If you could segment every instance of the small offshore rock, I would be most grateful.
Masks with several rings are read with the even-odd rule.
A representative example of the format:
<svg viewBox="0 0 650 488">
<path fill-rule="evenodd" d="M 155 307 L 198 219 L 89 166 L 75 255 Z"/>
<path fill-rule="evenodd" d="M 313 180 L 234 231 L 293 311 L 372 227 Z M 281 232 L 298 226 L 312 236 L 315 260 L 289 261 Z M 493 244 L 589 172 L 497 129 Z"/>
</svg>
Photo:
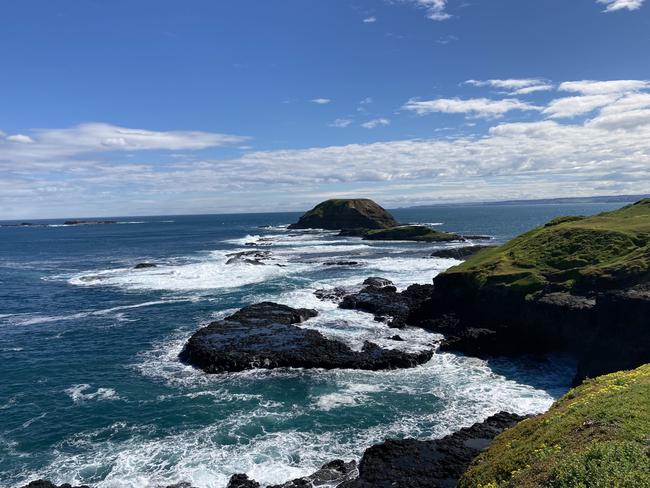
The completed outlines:
<svg viewBox="0 0 650 488">
<path fill-rule="evenodd" d="M 506 429 L 525 418 L 511 413 L 500 412 L 484 421 L 437 440 L 418 440 L 414 439 L 388 440 L 383 443 L 375 445 L 366 450 L 359 464 L 359 478 L 342 483 L 338 488 L 449 488 L 456 487 L 459 480 L 475 457 L 488 447 L 494 438 Z"/>
<path fill-rule="evenodd" d="M 153 268 L 157 267 L 157 264 L 153 263 L 145 262 L 141 263 L 139 263 L 134 266 L 134 269 L 140 269 Z"/>
<path fill-rule="evenodd" d="M 366 279 L 365 279 L 363 283 L 363 285 L 368 286 L 370 286 L 378 288 L 382 288 L 388 286 L 393 286 L 393 282 L 387 279 L 380 277 L 370 277 Z"/>
<path fill-rule="evenodd" d="M 260 484 L 257 482 L 248 478 L 248 476 L 244 474 L 234 474 L 230 479 L 228 484 L 226 488 L 260 488 Z"/>
<path fill-rule="evenodd" d="M 284 367 L 306 368 L 379 370 L 412 367 L 427 362 L 433 355 L 432 349 L 415 352 L 408 352 L 391 349 L 384 349 L 371 342 L 365 342 L 361 351 L 355 351 L 343 342 L 327 338 L 317 331 L 298 327 L 294 325 L 317 315 L 317 311 L 306 309 L 294 309 L 285 305 L 265 302 L 246 307 L 226 318 L 212 323 L 193 334 L 187 342 L 179 355 L 180 360 L 210 373 L 235 372 L 258 368 L 269 369 Z"/>
<path fill-rule="evenodd" d="M 44 480 L 35 480 L 24 486 L 21 488 L 91 488 L 86 485 L 77 486 L 73 487 L 73 486 L 67 483 L 60 485 L 56 485 L 50 481 Z"/>
</svg>

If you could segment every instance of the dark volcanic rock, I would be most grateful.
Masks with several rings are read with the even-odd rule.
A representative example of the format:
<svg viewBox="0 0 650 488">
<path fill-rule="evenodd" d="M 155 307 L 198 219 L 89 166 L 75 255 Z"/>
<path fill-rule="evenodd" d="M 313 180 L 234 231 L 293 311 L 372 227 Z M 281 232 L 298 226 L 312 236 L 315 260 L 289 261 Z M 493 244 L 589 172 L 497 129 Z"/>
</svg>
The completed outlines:
<svg viewBox="0 0 650 488">
<path fill-rule="evenodd" d="M 234 264 L 239 263 L 255 265 L 265 265 L 264 261 L 270 259 L 271 255 L 271 251 L 250 250 L 252 251 L 244 251 L 240 252 L 230 253 L 225 256 L 229 258 L 226 262 L 226 264 Z"/>
<path fill-rule="evenodd" d="M 467 240 L 492 240 L 493 238 L 492 236 L 484 235 L 462 235 L 463 238 Z"/>
<path fill-rule="evenodd" d="M 111 224 L 116 224 L 117 222 L 118 221 L 108 220 L 67 220 L 69 221 L 65 221 L 63 225 L 73 226 L 76 225 L 90 225 Z"/>
<path fill-rule="evenodd" d="M 62 484 L 58 486 L 51 482 L 46 480 L 37 480 L 31 482 L 21 488 L 90 488 L 86 485 L 74 487 L 67 483 Z"/>
<path fill-rule="evenodd" d="M 363 285 L 368 286 L 370 286 L 378 288 L 382 288 L 388 286 L 393 286 L 393 282 L 387 279 L 379 277 L 369 277 L 364 280 Z"/>
<path fill-rule="evenodd" d="M 234 372 L 257 368 L 299 367 L 306 368 L 345 368 L 374 370 L 410 367 L 427 362 L 434 352 L 429 350 L 412 353 L 397 350 L 383 349 L 373 343 L 365 342 L 361 351 L 354 351 L 344 343 L 326 338 L 317 331 L 301 328 L 294 325 L 317 315 L 314 310 L 296 309 L 283 305 L 264 302 L 247 307 L 224 319 L 212 323 L 193 334 L 179 355 L 182 361 L 202 369 L 208 373 Z"/>
<path fill-rule="evenodd" d="M 497 246 L 483 245 L 477 245 L 473 246 L 468 246 L 438 250 L 433 252 L 430 257 L 447 258 L 461 260 L 463 260 L 475 254 L 484 249 L 492 248 Z"/>
<path fill-rule="evenodd" d="M 412 310 L 419 308 L 422 302 L 428 299 L 433 291 L 433 285 L 423 285 L 415 284 L 410 286 L 402 292 L 398 292 L 391 282 L 382 278 L 369 278 L 363 283 L 367 285 L 360 292 L 345 296 L 338 305 L 342 309 L 352 309 L 374 314 L 377 320 L 384 321 L 386 317 L 390 317 L 389 326 L 394 327 L 402 327 L 408 323 Z"/>
<path fill-rule="evenodd" d="M 247 475 L 243 474 L 234 474 L 230 479 L 228 484 L 226 488 L 260 488 L 260 484 L 254 480 L 250 480 Z"/>
<path fill-rule="evenodd" d="M 318 471 L 309 476 L 296 479 L 280 485 L 270 485 L 266 488 L 310 488 L 327 485 L 331 486 L 348 480 L 357 475 L 357 464 L 355 461 L 345 462 L 341 460 L 336 460 L 322 466 Z"/>
<path fill-rule="evenodd" d="M 338 488 L 451 488 L 456 486 L 458 481 L 474 458 L 491 443 L 494 438 L 504 430 L 524 419 L 520 416 L 503 412 L 488 418 L 485 422 L 479 423 L 438 440 L 424 441 L 412 439 L 390 440 L 372 447 L 366 450 L 359 464 L 359 478 L 340 484 Z"/>
<path fill-rule="evenodd" d="M 319 289 L 314 291 L 314 295 L 321 300 L 325 301 L 340 302 L 349 292 L 343 288 L 339 287 L 336 287 L 331 289 Z"/>
<path fill-rule="evenodd" d="M 355 261 L 329 261 L 322 264 L 325 266 L 356 266 L 360 264 L 359 262 Z"/>
<path fill-rule="evenodd" d="M 398 222 L 384 209 L 373 201 L 368 199 L 336 199 L 322 202 L 302 216 L 297 223 L 290 225 L 289 229 L 297 229 L 318 228 L 334 230 L 343 229 L 379 229 L 397 226 Z"/>
<path fill-rule="evenodd" d="M 134 266 L 134 269 L 140 269 L 153 268 L 158 266 L 154 263 L 142 262 L 144 263 L 139 263 Z"/>
</svg>

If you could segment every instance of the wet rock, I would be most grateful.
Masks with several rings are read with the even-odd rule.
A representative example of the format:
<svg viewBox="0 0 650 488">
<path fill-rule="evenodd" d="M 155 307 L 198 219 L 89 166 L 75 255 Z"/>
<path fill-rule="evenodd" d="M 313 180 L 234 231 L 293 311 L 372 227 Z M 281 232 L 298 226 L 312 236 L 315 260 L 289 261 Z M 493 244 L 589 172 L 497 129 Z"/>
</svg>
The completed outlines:
<svg viewBox="0 0 650 488">
<path fill-rule="evenodd" d="M 366 450 L 359 464 L 359 478 L 342 483 L 338 488 L 451 488 L 456 486 L 458 481 L 474 458 L 483 450 L 487 448 L 493 439 L 504 430 L 524 419 L 520 416 L 503 412 L 489 418 L 485 421 L 463 429 L 442 439 L 425 441 L 412 439 L 392 440 L 373 446 Z"/>
<path fill-rule="evenodd" d="M 134 269 L 139 269 L 154 268 L 158 266 L 154 263 L 144 262 L 143 263 L 139 263 L 134 266 Z"/>
<path fill-rule="evenodd" d="M 359 262 L 355 261 L 330 261 L 322 263 L 325 266 L 356 266 L 360 264 Z"/>
<path fill-rule="evenodd" d="M 492 240 L 493 238 L 492 236 L 486 235 L 463 235 L 462 237 L 467 240 Z"/>
<path fill-rule="evenodd" d="M 71 226 L 84 225 L 97 225 L 116 224 L 118 221 L 108 220 L 69 220 L 65 221 L 63 225 Z"/>
<path fill-rule="evenodd" d="M 336 460 L 322 466 L 318 471 L 311 475 L 306 477 L 296 479 L 280 485 L 270 485 L 266 488 L 310 488 L 322 486 L 330 486 L 339 484 L 352 478 L 357 475 L 357 465 L 356 461 L 345 462 L 341 460 Z"/>
<path fill-rule="evenodd" d="M 339 308 L 357 310 L 373 314 L 379 321 L 387 321 L 390 327 L 401 328 L 408 324 L 412 310 L 417 309 L 423 301 L 428 299 L 433 290 L 433 285 L 423 285 L 415 284 L 410 286 L 402 292 L 398 292 L 391 282 L 382 278 L 369 278 L 363 283 L 367 285 L 357 293 L 346 295 L 339 303 Z"/>
<path fill-rule="evenodd" d="M 317 331 L 298 327 L 294 325 L 317 315 L 316 311 L 305 309 L 297 309 L 269 302 L 264 302 L 247 307 L 224 319 L 212 323 L 196 332 L 188 341 L 179 356 L 182 361 L 204 370 L 208 373 L 234 372 L 257 368 L 269 369 L 283 367 L 318 368 L 330 369 L 341 368 L 374 370 L 410 367 L 427 362 L 434 355 L 432 350 L 412 352 L 384 349 L 373 343 L 365 342 L 361 351 L 354 351 L 344 343 L 327 338 Z"/>
<path fill-rule="evenodd" d="M 24 486 L 21 488 L 91 488 L 86 485 L 77 486 L 73 487 L 73 486 L 67 483 L 60 485 L 56 485 L 50 481 L 44 480 L 35 480 Z"/>
<path fill-rule="evenodd" d="M 397 335 L 395 335 L 390 338 L 390 339 L 394 341 L 404 341 L 404 340 L 401 336 Z"/>
<path fill-rule="evenodd" d="M 227 265 L 240 263 L 254 265 L 262 265 L 266 264 L 263 261 L 270 259 L 271 255 L 271 251 L 265 251 L 253 250 L 251 251 L 244 251 L 240 252 L 230 253 L 225 256 L 229 258 L 226 262 Z"/>
<path fill-rule="evenodd" d="M 257 482 L 248 478 L 248 476 L 244 474 L 234 474 L 230 479 L 228 484 L 226 488 L 260 488 L 260 484 Z"/>
<path fill-rule="evenodd" d="M 321 300 L 325 301 L 340 302 L 349 292 L 345 289 L 340 287 L 336 287 L 331 289 L 319 289 L 314 291 L 314 295 Z"/>
<path fill-rule="evenodd" d="M 476 245 L 474 246 L 468 246 L 453 248 L 437 250 L 432 253 L 431 257 L 445 258 L 450 259 L 464 260 L 485 249 L 496 247 L 497 246 L 483 245 Z"/>
<path fill-rule="evenodd" d="M 363 285 L 368 286 L 370 286 L 378 288 L 382 288 L 388 286 L 393 286 L 393 282 L 389 280 L 384 278 L 378 277 L 370 277 L 364 280 Z"/>
</svg>

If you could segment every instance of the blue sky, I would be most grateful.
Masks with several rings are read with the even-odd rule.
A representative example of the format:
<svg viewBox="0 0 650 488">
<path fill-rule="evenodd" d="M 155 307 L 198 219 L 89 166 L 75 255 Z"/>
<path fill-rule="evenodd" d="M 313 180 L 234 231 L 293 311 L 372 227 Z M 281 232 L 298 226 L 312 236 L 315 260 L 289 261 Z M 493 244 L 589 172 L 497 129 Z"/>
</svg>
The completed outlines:
<svg viewBox="0 0 650 488">
<path fill-rule="evenodd" d="M 303 209 L 329 196 L 366 196 L 389 206 L 442 202 L 650 192 L 650 40 L 650 5 L 641 0 L 309 0 L 155 1 L 24 0 L 4 2 L 0 19 L 0 219 L 20 218 L 292 210 Z"/>
</svg>

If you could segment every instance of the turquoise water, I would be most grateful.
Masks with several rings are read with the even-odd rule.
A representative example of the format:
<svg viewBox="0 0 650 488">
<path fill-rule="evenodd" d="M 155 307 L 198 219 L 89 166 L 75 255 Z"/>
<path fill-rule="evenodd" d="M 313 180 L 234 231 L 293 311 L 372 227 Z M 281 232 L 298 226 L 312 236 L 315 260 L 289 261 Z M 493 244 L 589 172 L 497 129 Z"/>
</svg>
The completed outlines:
<svg viewBox="0 0 650 488">
<path fill-rule="evenodd" d="M 363 313 L 341 310 L 312 296 L 314 289 L 341 285 L 355 287 L 367 276 L 385 276 L 402 288 L 414 282 L 426 283 L 456 261 L 428 257 L 435 245 L 408 243 L 371 243 L 326 232 L 289 232 L 286 228 L 299 214 L 206 215 L 202 216 L 122 218 L 118 225 L 62 226 L 51 220 L 48 227 L 0 227 L 0 486 L 14 487 L 43 476 L 57 482 L 86 483 L 99 487 L 145 487 L 185 480 L 200 488 L 223 488 L 232 473 L 245 472 L 262 482 L 278 482 L 309 473 L 332 458 L 358 458 L 365 448 L 388 437 L 439 437 L 504 409 L 520 413 L 542 412 L 568 388 L 573 372 L 573 363 L 562 357 L 486 361 L 439 353 L 427 365 L 412 369 L 384 372 L 279 370 L 208 376 L 175 360 L 185 340 L 197 327 L 244 305 L 265 299 L 319 310 L 320 316 L 303 324 L 358 347 L 367 339 L 394 348 L 396 343 L 387 339 L 395 333 Z M 394 211 L 400 221 L 427 223 L 438 229 L 493 236 L 500 242 L 558 215 L 597 213 L 620 205 L 587 204 L 502 207 L 456 206 Z M 254 248 L 246 243 L 256 243 L 271 251 L 274 261 L 269 266 L 226 265 L 226 253 Z M 424 348 L 440 337 L 414 328 L 399 333 L 408 340 L 397 347 Z M 327 260 L 359 260 L 358 267 L 323 266 Z M 133 265 L 144 260 L 158 263 L 158 268 L 134 270 Z"/>
</svg>

